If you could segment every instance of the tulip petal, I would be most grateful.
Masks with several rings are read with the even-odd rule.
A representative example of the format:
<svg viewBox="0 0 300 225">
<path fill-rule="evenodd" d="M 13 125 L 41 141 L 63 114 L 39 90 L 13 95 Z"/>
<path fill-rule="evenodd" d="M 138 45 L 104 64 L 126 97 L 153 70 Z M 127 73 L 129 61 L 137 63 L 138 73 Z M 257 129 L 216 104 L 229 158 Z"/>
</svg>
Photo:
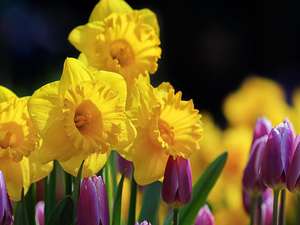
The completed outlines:
<svg viewBox="0 0 300 225">
<path fill-rule="evenodd" d="M 106 187 L 103 180 L 100 176 L 98 177 L 94 176 L 93 179 L 94 185 L 95 183 L 98 199 L 98 208 L 99 206 L 101 224 L 104 225 L 109 225 L 110 223 L 110 218 L 108 202 Z"/>
<path fill-rule="evenodd" d="M 145 139 L 140 142 L 137 146 L 133 154 L 133 161 L 135 170 L 134 171 L 134 177 L 136 181 L 139 185 L 146 185 L 154 182 L 160 179 L 164 176 L 164 172 L 168 158 L 163 149 L 158 149 L 154 146 L 153 146 L 151 140 Z"/>
<path fill-rule="evenodd" d="M 61 100 L 65 99 L 64 98 L 65 93 L 70 87 L 70 85 L 75 85 L 80 83 L 84 81 L 95 80 L 94 76 L 90 70 L 81 62 L 74 58 L 67 58 L 65 61 L 62 75 L 59 83 L 58 94 Z"/>
<path fill-rule="evenodd" d="M 281 157 L 284 171 L 285 175 L 285 179 L 287 177 L 287 173 L 289 168 L 293 153 L 294 149 L 294 138 L 293 133 L 290 127 L 285 122 L 285 127 L 284 131 L 282 135 L 281 142 Z"/>
<path fill-rule="evenodd" d="M 4 225 L 8 224 L 12 224 L 10 223 L 12 220 L 13 210 L 10 202 L 8 198 L 6 185 L 5 182 L 4 176 L 1 170 L 0 171 L 0 224 L 4 224 Z"/>
<path fill-rule="evenodd" d="M 298 195 L 300 195 L 300 185 L 298 184 L 297 183 L 299 179 L 300 173 L 300 150 L 299 139 L 300 135 L 297 135 L 296 140 L 297 144 L 298 143 L 294 154 L 288 171 L 287 178 L 287 186 L 288 190 Z"/>
<path fill-rule="evenodd" d="M 99 225 L 100 221 L 100 215 L 97 200 L 97 192 L 96 188 L 94 184 L 90 178 L 85 178 L 82 183 L 80 191 L 78 206 L 76 222 L 76 225 L 82 225 L 86 224 L 95 225 Z"/>
<path fill-rule="evenodd" d="M 169 156 L 165 170 L 164 176 L 164 180 L 162 186 L 162 191 L 161 189 L 162 194 L 162 198 L 165 203 L 169 205 L 173 205 L 177 199 L 177 193 L 179 186 L 179 175 L 180 171 L 178 169 L 177 162 L 178 161 L 173 159 L 173 156 Z"/>
<path fill-rule="evenodd" d="M 63 118 L 62 108 L 58 96 L 58 91 L 59 81 L 53 82 L 46 85 L 35 91 L 31 97 L 28 102 L 28 110 L 32 121 L 37 131 L 43 139 L 46 132 L 53 123 L 59 118 Z"/>
<path fill-rule="evenodd" d="M 192 189 L 193 183 L 192 185 L 191 166 L 189 160 L 182 157 L 178 157 L 176 161 L 177 162 L 178 176 L 179 189 L 178 190 L 179 200 L 181 204 L 182 205 L 186 205 L 190 200 L 192 196 Z"/>
</svg>

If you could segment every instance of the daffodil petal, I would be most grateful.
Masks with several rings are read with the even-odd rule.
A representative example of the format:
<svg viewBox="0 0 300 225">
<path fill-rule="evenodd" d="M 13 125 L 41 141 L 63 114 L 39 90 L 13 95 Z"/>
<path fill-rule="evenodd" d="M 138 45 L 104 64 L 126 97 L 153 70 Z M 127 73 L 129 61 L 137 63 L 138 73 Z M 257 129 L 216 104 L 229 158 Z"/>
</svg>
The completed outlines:
<svg viewBox="0 0 300 225">
<path fill-rule="evenodd" d="M 117 93 L 120 97 L 122 105 L 126 103 L 127 94 L 126 83 L 123 77 L 117 73 L 104 71 L 96 71 L 98 72 L 94 72 L 95 78 L 103 81 L 104 82 L 109 83 L 111 86 L 111 90 Z"/>
<path fill-rule="evenodd" d="M 87 155 L 83 153 L 77 156 L 73 157 L 67 161 L 63 162 L 59 162 L 63 169 L 74 176 L 77 176 L 78 171 L 83 160 L 85 159 L 84 165 L 83 166 L 81 179 L 89 176 L 93 176 L 93 175 L 98 173 L 103 167 L 107 161 L 110 155 L 111 151 L 109 150 L 104 154 L 93 153 L 88 155 Z"/>
<path fill-rule="evenodd" d="M 139 10 L 140 13 L 144 15 L 145 15 L 144 22 L 144 23 L 149 25 L 152 26 L 157 36 L 159 37 L 160 31 L 160 30 L 157 19 L 156 14 L 154 12 L 147 8 Z"/>
<path fill-rule="evenodd" d="M 5 87 L 0 85 L 0 103 L 8 100 L 10 97 L 15 96 L 17 97 L 16 94 L 15 95 L 12 91 Z"/>
<path fill-rule="evenodd" d="M 39 153 L 38 158 L 41 163 L 44 164 L 56 159 L 60 161 L 65 161 L 69 159 L 71 157 L 75 155 L 78 155 L 80 152 L 76 150 L 72 144 L 68 139 L 66 133 L 65 133 L 62 121 L 57 121 L 51 125 L 45 134 L 43 140 L 44 140 Z"/>
<path fill-rule="evenodd" d="M 119 136 L 119 141 L 117 145 L 113 146 L 113 149 L 118 151 L 119 154 L 126 157 L 124 157 L 124 158 L 129 161 L 133 161 L 132 160 L 133 149 L 130 150 L 129 148 L 125 148 L 127 147 L 134 141 L 137 135 L 137 132 L 135 128 L 129 119 L 127 118 L 125 122 L 126 123 L 121 123 L 121 129 L 123 130 Z"/>
<path fill-rule="evenodd" d="M 112 13 L 114 12 L 121 13 L 125 13 L 133 11 L 133 9 L 123 0 L 101 0 L 94 8 L 90 16 L 89 21 L 89 22 L 98 21 L 102 21 Z"/>
<path fill-rule="evenodd" d="M 51 125 L 55 122 L 57 118 L 63 118 L 62 108 L 61 110 L 61 104 L 58 97 L 58 91 L 59 81 L 53 82 L 46 85 L 35 91 L 31 97 L 28 102 L 28 110 L 32 121 L 37 131 L 43 139 L 46 132 Z"/>
<path fill-rule="evenodd" d="M 44 178 L 45 177 L 52 171 L 53 167 L 53 161 L 50 162 L 46 164 L 41 164 L 39 160 L 38 159 L 39 148 L 36 148 L 29 156 L 28 158 L 29 160 L 30 175 L 31 179 L 31 183 L 34 183 Z"/>
<path fill-rule="evenodd" d="M 146 139 L 145 139 L 138 144 L 134 152 L 133 157 L 134 169 L 135 167 L 134 173 L 134 177 L 136 181 L 139 185 L 146 185 L 156 181 L 164 176 L 164 173 L 166 165 L 168 158 L 169 157 L 165 154 L 163 149 L 158 149 L 154 146 L 152 144 L 150 140 Z"/>
<path fill-rule="evenodd" d="M 75 85 L 80 83 L 84 81 L 95 80 L 94 76 L 90 70 L 81 62 L 78 60 L 74 58 L 67 58 L 65 61 L 62 76 L 59 83 L 58 93 L 61 100 L 65 99 L 64 98 L 65 92 L 69 89 L 72 84 Z"/>
<path fill-rule="evenodd" d="M 90 23 L 80 26 L 77 27 L 71 31 L 68 38 L 70 42 L 70 43 L 74 45 L 76 49 L 82 52 L 86 55 L 86 59 L 92 59 L 97 58 L 95 50 L 96 48 L 97 35 L 104 31 L 103 30 L 102 22 L 96 21 L 97 22 Z M 83 63 L 86 65 L 88 64 Z"/>
<path fill-rule="evenodd" d="M 23 178 L 21 165 L 20 163 L 16 163 L 12 161 L 5 158 L 0 158 L 0 169 L 4 175 L 5 181 L 6 181 L 6 185 L 10 199 L 14 201 L 19 201 L 21 198 L 21 192 L 23 185 Z"/>
</svg>

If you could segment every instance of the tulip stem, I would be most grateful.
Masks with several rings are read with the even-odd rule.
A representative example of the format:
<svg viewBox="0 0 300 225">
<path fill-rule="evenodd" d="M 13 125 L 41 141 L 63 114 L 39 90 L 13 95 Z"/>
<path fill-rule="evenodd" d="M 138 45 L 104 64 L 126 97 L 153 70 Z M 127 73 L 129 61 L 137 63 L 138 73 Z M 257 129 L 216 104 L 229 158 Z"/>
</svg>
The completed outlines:
<svg viewBox="0 0 300 225">
<path fill-rule="evenodd" d="M 137 190 L 138 186 L 134 178 L 134 168 L 132 169 L 131 184 L 130 202 L 129 209 L 128 220 L 128 224 L 134 224 L 136 220 L 136 206 Z"/>
<path fill-rule="evenodd" d="M 53 169 L 51 173 L 45 178 L 44 189 L 44 200 L 45 204 L 44 213 L 44 221 L 46 225 L 55 207 L 56 201 L 56 170 L 58 162 L 55 160 L 54 159 L 53 165 Z"/>
<path fill-rule="evenodd" d="M 280 208 L 279 221 L 279 225 L 284 225 L 284 213 L 285 203 L 286 189 L 284 189 L 281 191 L 281 195 Z"/>
<path fill-rule="evenodd" d="M 258 225 L 262 225 L 262 206 L 261 208 L 262 204 L 262 195 L 258 197 Z"/>
<path fill-rule="evenodd" d="M 64 175 L 65 187 L 65 196 L 67 195 L 71 195 L 72 193 L 72 175 L 71 175 L 68 173 L 64 171 Z"/>
<path fill-rule="evenodd" d="M 254 225 L 255 223 L 255 211 L 256 201 L 257 197 L 253 196 L 251 198 L 251 204 L 250 219 L 250 225 Z"/>
<path fill-rule="evenodd" d="M 277 225 L 278 217 L 278 204 L 279 190 L 274 190 L 274 194 L 273 209 L 273 223 L 272 223 L 273 225 Z"/>
<path fill-rule="evenodd" d="M 297 225 L 300 225 L 300 195 L 297 195 Z"/>
<path fill-rule="evenodd" d="M 178 225 L 179 223 L 179 208 L 173 208 L 173 225 Z"/>
</svg>

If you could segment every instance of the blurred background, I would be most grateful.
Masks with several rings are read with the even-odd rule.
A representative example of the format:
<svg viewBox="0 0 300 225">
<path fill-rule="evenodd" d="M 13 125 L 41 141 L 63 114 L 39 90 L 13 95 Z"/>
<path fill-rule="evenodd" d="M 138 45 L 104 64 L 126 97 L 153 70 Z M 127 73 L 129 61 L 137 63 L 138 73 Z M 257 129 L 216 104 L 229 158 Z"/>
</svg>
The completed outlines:
<svg viewBox="0 0 300 225">
<path fill-rule="evenodd" d="M 157 14 L 161 30 L 161 38 L 162 58 L 158 61 L 159 67 L 157 73 L 151 76 L 153 86 L 157 85 L 163 81 L 170 81 L 177 91 L 182 91 L 184 100 L 193 99 L 197 109 L 211 111 L 217 122 L 224 126 L 225 120 L 221 111 L 223 99 L 230 92 L 237 89 L 246 76 L 253 74 L 271 78 L 281 83 L 287 94 L 287 101 L 290 101 L 291 92 L 300 82 L 300 66 L 299 62 L 300 38 L 300 1 L 293 1 L 269 4 L 265 2 L 245 1 L 240 2 L 232 1 L 176 1 L 166 0 L 162 2 L 157 0 L 145 1 L 127 0 L 133 9 L 149 8 Z M 91 12 L 98 0 L 77 1 L 67 0 L 45 0 L 41 1 L 33 0 L 0 0 L 0 84 L 12 89 L 19 95 L 31 95 L 34 91 L 45 83 L 60 79 L 63 63 L 66 57 L 77 57 L 79 53 L 67 40 L 69 32 L 75 27 L 86 23 Z"/>
</svg>

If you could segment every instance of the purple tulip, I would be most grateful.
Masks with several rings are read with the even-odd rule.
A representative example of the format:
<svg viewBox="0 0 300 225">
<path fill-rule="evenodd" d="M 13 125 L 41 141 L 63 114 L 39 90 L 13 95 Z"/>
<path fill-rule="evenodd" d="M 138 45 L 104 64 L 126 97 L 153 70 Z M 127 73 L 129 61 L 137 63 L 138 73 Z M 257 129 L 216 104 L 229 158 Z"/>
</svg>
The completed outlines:
<svg viewBox="0 0 300 225">
<path fill-rule="evenodd" d="M 172 206 L 174 208 L 179 208 L 184 205 L 185 205 L 190 201 L 192 194 L 192 183 L 191 168 L 189 160 L 182 157 L 178 157 L 174 161 L 173 156 L 170 156 L 167 163 L 164 175 L 164 180 L 162 186 L 162 198 L 164 202 L 168 205 Z"/>
<path fill-rule="evenodd" d="M 291 192 L 297 195 L 300 195 L 300 179 L 299 181 L 300 173 L 300 143 L 299 145 L 300 139 L 300 135 L 297 135 L 296 137 L 294 147 L 295 145 L 295 151 L 288 171 L 287 178 L 287 189 Z"/>
<path fill-rule="evenodd" d="M 117 155 L 117 165 L 118 171 L 122 174 L 125 169 L 126 169 L 126 174 L 125 174 L 127 178 L 130 178 L 131 176 L 133 164 L 132 162 L 128 161 L 122 157 L 118 154 Z"/>
<path fill-rule="evenodd" d="M 242 181 L 244 190 L 249 194 L 256 197 L 259 196 L 265 191 L 266 187 L 262 181 L 261 177 L 259 173 L 261 166 L 262 160 L 264 155 L 266 144 L 269 135 L 265 135 L 261 137 L 256 139 L 253 144 L 250 153 L 248 161 L 244 171 L 243 179 Z"/>
<path fill-rule="evenodd" d="M 109 211 L 107 194 L 105 185 L 102 178 L 94 175 L 93 179 L 88 178 L 84 178 L 81 186 L 77 212 L 76 225 L 81 225 L 85 224 L 94 225 L 110 225 L 110 218 Z"/>
<path fill-rule="evenodd" d="M 214 218 L 208 206 L 205 204 L 200 210 L 195 221 L 194 225 L 212 225 L 216 224 L 214 222 Z"/>
<path fill-rule="evenodd" d="M 44 201 L 40 201 L 36 204 L 36 208 L 35 213 L 37 225 L 44 225 Z"/>
<path fill-rule="evenodd" d="M 253 139 L 252 146 L 256 139 L 257 139 L 265 135 L 268 135 L 270 132 L 272 128 L 272 124 L 271 123 L 266 117 L 261 117 L 263 118 L 258 118 L 255 125 Z"/>
<path fill-rule="evenodd" d="M 293 131 L 289 127 L 288 123 L 281 123 L 276 127 L 272 129 L 268 137 L 268 138 L 262 162 L 260 174 L 265 185 L 275 190 L 283 190 L 286 186 L 286 179 L 292 156 L 293 155 L 294 143 Z"/>
<path fill-rule="evenodd" d="M 134 222 L 136 223 L 133 225 L 151 225 L 150 221 L 149 224 L 147 221 L 143 221 L 143 222 L 139 224 L 138 222 Z"/>
<path fill-rule="evenodd" d="M 3 225 L 9 225 L 14 224 L 13 213 L 13 211 L 10 200 L 9 200 L 6 187 L 4 176 L 1 170 L 0 171 L 0 224 Z"/>
</svg>

